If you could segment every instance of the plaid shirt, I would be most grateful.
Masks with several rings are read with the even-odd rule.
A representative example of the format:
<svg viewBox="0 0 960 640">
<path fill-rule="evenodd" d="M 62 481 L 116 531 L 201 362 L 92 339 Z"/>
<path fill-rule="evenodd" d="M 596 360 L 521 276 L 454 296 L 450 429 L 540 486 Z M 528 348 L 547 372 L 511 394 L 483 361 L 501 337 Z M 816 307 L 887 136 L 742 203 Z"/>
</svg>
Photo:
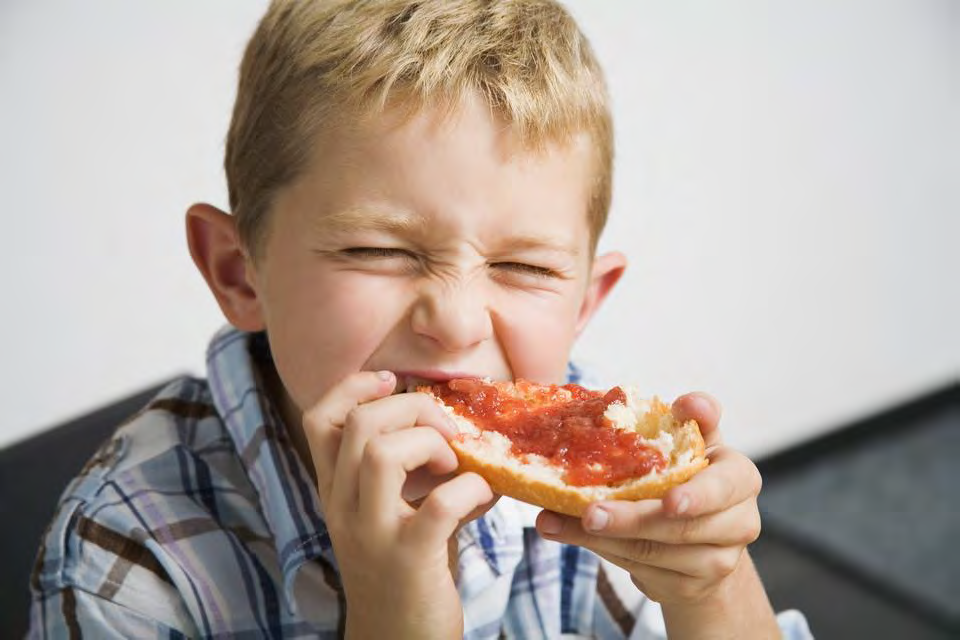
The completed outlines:
<svg viewBox="0 0 960 640">
<path fill-rule="evenodd" d="M 256 362 L 270 359 L 264 338 L 227 328 L 215 337 L 208 352 L 208 380 L 184 379 L 171 384 L 105 444 L 67 489 L 41 545 L 32 581 L 31 637 L 211 637 L 342 637 L 346 603 L 315 487 L 263 391 Z M 459 534 L 459 588 L 464 610 L 465 638 L 595 636 L 606 638 L 655 638 L 664 636 L 658 607 L 635 590 L 625 573 L 585 550 L 540 539 L 532 527 L 536 510 L 504 498 L 488 514 L 464 527 Z M 790 611 L 779 618 L 788 638 L 809 638 L 803 617 Z"/>
</svg>

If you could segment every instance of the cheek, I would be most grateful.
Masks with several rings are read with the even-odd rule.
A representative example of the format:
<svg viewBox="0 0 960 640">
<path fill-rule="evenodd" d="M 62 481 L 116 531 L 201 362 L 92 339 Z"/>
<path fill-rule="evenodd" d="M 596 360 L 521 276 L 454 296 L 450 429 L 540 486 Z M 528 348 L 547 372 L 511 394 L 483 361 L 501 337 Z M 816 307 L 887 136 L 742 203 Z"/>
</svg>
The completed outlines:
<svg viewBox="0 0 960 640">
<path fill-rule="evenodd" d="M 575 330 L 578 305 L 573 299 L 564 299 L 537 301 L 537 304 L 514 304 L 510 313 L 504 313 L 498 316 L 496 324 L 498 336 L 515 378 L 523 378 L 539 382 L 559 384 L 565 382 L 566 367 L 576 334 Z"/>
<path fill-rule="evenodd" d="M 350 374 L 360 370 L 403 314 L 400 291 L 363 278 L 352 278 L 343 274 L 331 277 L 313 278 L 307 283 L 292 283 L 270 301 L 267 325 L 276 366 L 285 386 L 301 410 L 313 405 L 329 388 Z"/>
</svg>

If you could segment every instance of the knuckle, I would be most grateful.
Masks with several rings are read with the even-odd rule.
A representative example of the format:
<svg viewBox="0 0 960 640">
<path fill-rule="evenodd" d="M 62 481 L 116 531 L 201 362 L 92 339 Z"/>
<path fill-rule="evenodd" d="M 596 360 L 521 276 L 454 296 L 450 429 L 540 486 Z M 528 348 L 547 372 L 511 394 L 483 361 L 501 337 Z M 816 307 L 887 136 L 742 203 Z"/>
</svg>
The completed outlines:
<svg viewBox="0 0 960 640">
<path fill-rule="evenodd" d="M 363 439 L 370 438 L 375 430 L 375 427 L 368 418 L 368 412 L 362 404 L 351 409 L 346 415 L 343 426 L 344 433 Z"/>
<path fill-rule="evenodd" d="M 713 556 L 710 563 L 712 576 L 719 578 L 723 578 L 733 573 L 739 563 L 741 555 L 739 551 L 733 553 L 727 552 L 717 553 Z"/>
<path fill-rule="evenodd" d="M 657 558 L 661 550 L 660 545 L 654 541 L 643 538 L 632 539 L 630 546 L 631 557 L 638 560 L 653 560 Z"/>
<path fill-rule="evenodd" d="M 755 512 L 751 518 L 750 521 L 744 529 L 739 543 L 746 545 L 753 543 L 759 538 L 762 526 L 759 514 Z"/>
<path fill-rule="evenodd" d="M 427 508 L 432 516 L 443 519 L 447 519 L 453 516 L 456 511 L 456 501 L 454 497 L 445 492 L 436 491 L 430 495 L 424 507 Z"/>
<path fill-rule="evenodd" d="M 433 411 L 442 414 L 443 410 L 437 400 L 433 397 L 422 392 L 409 394 L 409 401 L 418 406 L 422 411 L 427 412 Z"/>
<path fill-rule="evenodd" d="M 752 495 L 759 495 L 762 490 L 763 484 L 763 479 L 761 474 L 755 465 L 752 470 L 750 486 Z"/>
<path fill-rule="evenodd" d="M 394 453 L 391 448 L 386 445 L 383 440 L 375 438 L 367 442 L 363 452 L 363 464 L 367 465 L 375 469 L 383 469 L 394 465 Z"/>
<path fill-rule="evenodd" d="M 701 522 L 699 518 L 692 518 L 688 519 L 680 520 L 679 539 L 682 544 L 690 544 L 696 542 L 699 536 L 701 528 Z"/>
<path fill-rule="evenodd" d="M 428 441 L 426 444 L 432 447 L 441 448 L 447 444 L 446 440 L 439 432 L 432 428 L 428 427 L 418 427 L 417 429 L 422 433 L 424 438 Z"/>
<path fill-rule="evenodd" d="M 362 406 L 357 406 L 350 409 L 347 413 L 344 422 L 344 429 L 354 431 L 362 428 L 364 411 Z"/>
</svg>

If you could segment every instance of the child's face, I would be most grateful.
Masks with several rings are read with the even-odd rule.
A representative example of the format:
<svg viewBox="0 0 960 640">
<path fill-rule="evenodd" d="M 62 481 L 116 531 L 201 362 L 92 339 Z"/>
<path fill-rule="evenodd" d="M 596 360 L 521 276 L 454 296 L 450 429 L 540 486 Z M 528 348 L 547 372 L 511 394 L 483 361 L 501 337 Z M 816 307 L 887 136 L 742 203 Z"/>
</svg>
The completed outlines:
<svg viewBox="0 0 960 640">
<path fill-rule="evenodd" d="M 401 385 L 411 378 L 440 379 L 470 375 L 561 382 L 573 341 L 624 268 L 622 255 L 607 255 L 592 262 L 587 213 L 594 167 L 587 138 L 537 154 L 512 151 L 510 137 L 481 100 L 467 103 L 451 120 L 441 121 L 428 111 L 397 127 L 366 125 L 324 136 L 312 166 L 276 199 L 263 252 L 248 276 L 256 293 L 258 322 L 267 329 L 278 372 L 295 405 L 303 412 L 342 377 L 362 369 L 396 371 Z"/>
</svg>

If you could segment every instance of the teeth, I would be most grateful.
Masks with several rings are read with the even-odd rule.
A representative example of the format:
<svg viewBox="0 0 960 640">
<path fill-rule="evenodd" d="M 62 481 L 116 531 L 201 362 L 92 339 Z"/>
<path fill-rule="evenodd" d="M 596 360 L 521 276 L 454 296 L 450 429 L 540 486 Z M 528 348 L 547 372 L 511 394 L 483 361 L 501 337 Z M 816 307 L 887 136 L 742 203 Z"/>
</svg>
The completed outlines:
<svg viewBox="0 0 960 640">
<path fill-rule="evenodd" d="M 418 386 L 428 386 L 433 383 L 429 380 L 413 377 L 404 377 L 399 380 L 393 393 L 395 395 L 399 394 L 416 392 Z"/>
<path fill-rule="evenodd" d="M 406 388 L 407 392 L 415 392 L 419 386 L 428 386 L 432 383 L 428 380 L 417 378 L 412 377 L 407 380 Z"/>
</svg>

